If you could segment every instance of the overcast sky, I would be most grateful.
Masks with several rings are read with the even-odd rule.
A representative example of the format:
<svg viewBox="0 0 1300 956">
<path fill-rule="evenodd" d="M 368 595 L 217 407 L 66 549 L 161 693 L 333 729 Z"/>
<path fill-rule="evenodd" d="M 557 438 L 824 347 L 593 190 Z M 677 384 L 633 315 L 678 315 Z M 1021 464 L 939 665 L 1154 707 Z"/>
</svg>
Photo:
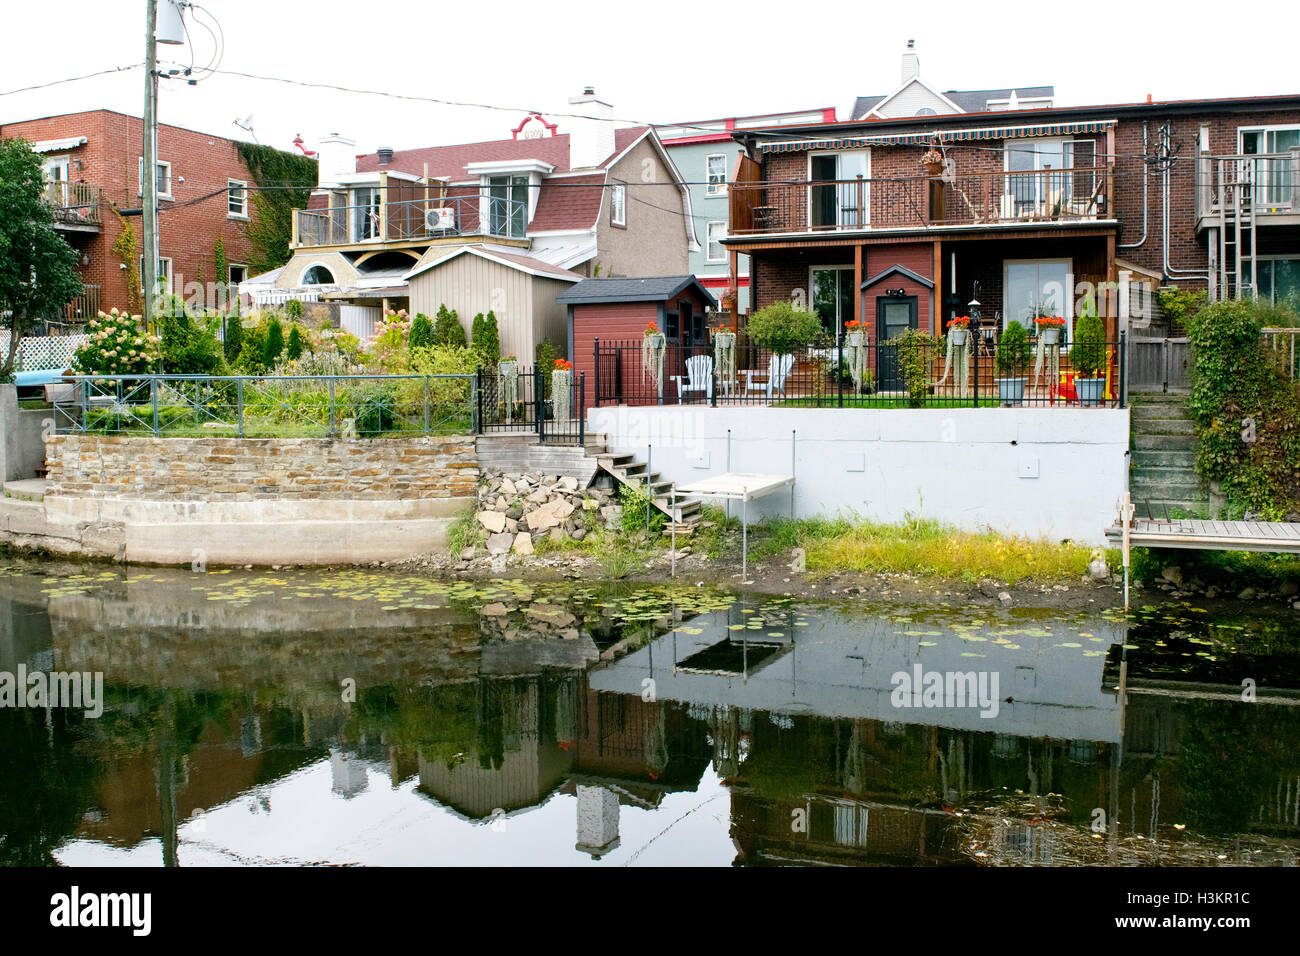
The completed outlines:
<svg viewBox="0 0 1300 956">
<path fill-rule="evenodd" d="M 1294 2 L 1252 2 L 1238 24 L 1197 5 L 1096 1 L 1082 4 L 931 2 L 897 5 L 806 1 L 793 6 L 684 3 L 525 4 L 509 0 L 473 3 L 204 0 L 225 35 L 224 70 L 511 107 L 509 112 L 408 102 L 224 76 L 207 78 L 194 87 L 171 82 L 161 95 L 160 120 L 235 138 L 249 138 L 231 122 L 250 115 L 256 140 L 288 149 L 297 132 L 313 146 L 320 135 L 338 131 L 356 140 L 358 152 L 508 137 L 525 108 L 561 114 L 584 85 L 593 85 L 623 119 L 663 123 L 834 105 L 845 119 L 854 95 L 889 93 L 898 83 L 905 40 L 915 38 L 923 77 L 939 90 L 1055 84 L 1058 105 L 1227 96 L 1300 93 L 1294 44 L 1300 20 Z M 142 60 L 145 0 L 62 0 L 55 5 L 4 0 L 0 21 L 0 92 Z M 141 114 L 144 73 L 137 71 L 0 97 L 0 122 L 101 107 Z M 207 63 L 215 45 L 193 13 L 190 47 L 159 47 L 172 61 Z"/>
</svg>

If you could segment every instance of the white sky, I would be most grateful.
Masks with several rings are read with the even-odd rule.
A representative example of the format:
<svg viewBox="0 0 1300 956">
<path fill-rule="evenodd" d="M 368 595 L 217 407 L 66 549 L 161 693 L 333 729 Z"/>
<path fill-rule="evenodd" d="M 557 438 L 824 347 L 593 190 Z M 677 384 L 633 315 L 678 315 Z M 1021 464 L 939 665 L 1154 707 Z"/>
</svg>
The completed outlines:
<svg viewBox="0 0 1300 956">
<path fill-rule="evenodd" d="M 469 3 L 203 0 L 225 32 L 224 69 L 449 99 L 562 112 L 583 85 L 593 85 L 623 119 L 661 123 L 834 105 L 845 119 L 854 95 L 888 93 L 899 83 L 900 55 L 907 38 L 916 38 L 923 77 L 940 90 L 1055 84 L 1058 105 L 1223 96 L 1300 93 L 1295 70 L 1296 4 L 1263 0 L 1245 6 L 1240 23 L 1199 5 L 1105 0 L 1063 5 L 1009 0 L 996 4 L 932 0 L 899 6 L 807 0 L 795 7 L 667 2 L 578 5 L 515 2 Z M 505 137 L 523 113 L 438 106 L 217 76 L 192 87 L 170 83 L 161 96 L 160 120 L 235 138 L 248 138 L 231 121 L 251 114 L 257 140 L 288 149 L 297 132 L 313 147 L 318 136 L 335 130 L 356 140 L 358 153 L 388 145 L 397 149 Z M 142 60 L 145 0 L 61 0 L 55 6 L 4 0 L 0 20 L 0 92 Z M 143 70 L 0 97 L 0 122 L 101 107 L 142 113 Z M 191 24 L 195 60 L 206 63 L 214 46 L 206 33 Z M 164 55 L 189 63 L 190 49 L 163 46 Z"/>
</svg>

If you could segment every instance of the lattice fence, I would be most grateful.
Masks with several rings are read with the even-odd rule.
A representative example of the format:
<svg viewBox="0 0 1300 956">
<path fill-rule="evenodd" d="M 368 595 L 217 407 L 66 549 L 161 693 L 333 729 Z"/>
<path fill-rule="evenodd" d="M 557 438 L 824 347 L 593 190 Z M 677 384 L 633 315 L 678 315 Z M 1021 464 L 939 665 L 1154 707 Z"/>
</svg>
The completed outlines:
<svg viewBox="0 0 1300 956">
<path fill-rule="evenodd" d="M 19 352 L 15 365 L 17 371 L 62 370 L 69 368 L 77 350 L 89 341 L 89 336 L 84 333 L 66 336 L 24 337 L 19 344 Z M 7 356 L 9 347 L 10 335 L 8 331 L 0 331 L 0 355 Z"/>
</svg>

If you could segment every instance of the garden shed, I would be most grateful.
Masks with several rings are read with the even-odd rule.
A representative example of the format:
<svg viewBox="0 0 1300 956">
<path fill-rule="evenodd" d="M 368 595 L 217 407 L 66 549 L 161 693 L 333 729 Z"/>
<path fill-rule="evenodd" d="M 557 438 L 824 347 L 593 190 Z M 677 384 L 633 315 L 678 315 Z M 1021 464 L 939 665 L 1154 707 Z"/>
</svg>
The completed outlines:
<svg viewBox="0 0 1300 956">
<path fill-rule="evenodd" d="M 433 246 L 405 277 L 409 290 L 410 315 L 422 313 L 433 318 L 442 304 L 456 311 L 468 337 L 474 315 L 494 311 L 497 320 L 502 356 L 514 355 L 526 366 L 532 367 L 536 346 L 546 340 L 563 349 L 566 336 L 566 308 L 557 302 L 557 296 L 582 280 L 581 275 L 531 257 L 479 245 L 464 245 L 451 248 Z"/>
<path fill-rule="evenodd" d="M 602 352 L 601 370 L 604 376 L 637 378 L 641 375 L 640 346 L 646 327 L 652 322 L 664 335 L 667 345 L 662 396 L 653 389 L 645 391 L 645 403 L 673 403 L 678 398 L 671 379 L 684 373 L 681 366 L 688 355 L 708 352 L 707 312 L 718 309 L 718 302 L 693 274 L 688 275 L 584 279 L 559 295 L 557 301 L 568 308 L 568 350 L 576 375 L 586 373 L 585 395 L 588 405 L 594 404 L 603 390 L 595 375 L 595 352 L 598 342 Z M 606 382 L 603 389 L 608 394 L 628 395 L 627 383 Z"/>
</svg>

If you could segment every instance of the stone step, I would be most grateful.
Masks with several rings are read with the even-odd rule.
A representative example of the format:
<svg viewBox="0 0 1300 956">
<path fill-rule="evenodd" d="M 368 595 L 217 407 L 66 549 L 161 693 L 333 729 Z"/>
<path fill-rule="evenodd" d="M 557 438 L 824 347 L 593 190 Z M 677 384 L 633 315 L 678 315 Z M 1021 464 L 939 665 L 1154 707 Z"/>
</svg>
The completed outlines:
<svg viewBox="0 0 1300 956">
<path fill-rule="evenodd" d="M 1189 391 L 1173 392 L 1157 391 L 1132 392 L 1131 397 L 1131 403 L 1135 406 L 1142 404 L 1186 404 L 1190 396 Z"/>
<path fill-rule="evenodd" d="M 1195 437 L 1191 435 L 1176 435 L 1152 433 L 1136 433 L 1132 436 L 1135 451 L 1194 451 L 1196 447 Z"/>
<path fill-rule="evenodd" d="M 1165 499 L 1185 501 L 1198 501 L 1204 503 L 1208 500 L 1208 496 L 1204 495 L 1194 483 L 1131 480 L 1130 485 L 1130 491 L 1135 499 Z"/>
<path fill-rule="evenodd" d="M 1162 420 L 1194 422 L 1194 416 L 1191 410 L 1184 405 L 1164 404 L 1155 404 L 1151 405 L 1135 405 L 1131 407 L 1131 417 L 1136 427 L 1139 422 Z"/>
<path fill-rule="evenodd" d="M 1131 470 L 1150 468 L 1175 468 L 1194 473 L 1195 463 L 1195 451 L 1191 448 L 1184 449 L 1149 449 L 1134 450 L 1131 455 Z"/>
<path fill-rule="evenodd" d="M 1131 429 L 1132 433 L 1138 435 L 1161 435 L 1195 437 L 1195 424 L 1189 421 L 1157 419 L 1151 419 L 1139 423 L 1134 421 Z"/>
<path fill-rule="evenodd" d="M 21 479 L 4 482 L 3 487 L 4 496 L 13 499 L 31 502 L 42 502 L 44 497 L 47 484 L 46 479 Z"/>
</svg>

